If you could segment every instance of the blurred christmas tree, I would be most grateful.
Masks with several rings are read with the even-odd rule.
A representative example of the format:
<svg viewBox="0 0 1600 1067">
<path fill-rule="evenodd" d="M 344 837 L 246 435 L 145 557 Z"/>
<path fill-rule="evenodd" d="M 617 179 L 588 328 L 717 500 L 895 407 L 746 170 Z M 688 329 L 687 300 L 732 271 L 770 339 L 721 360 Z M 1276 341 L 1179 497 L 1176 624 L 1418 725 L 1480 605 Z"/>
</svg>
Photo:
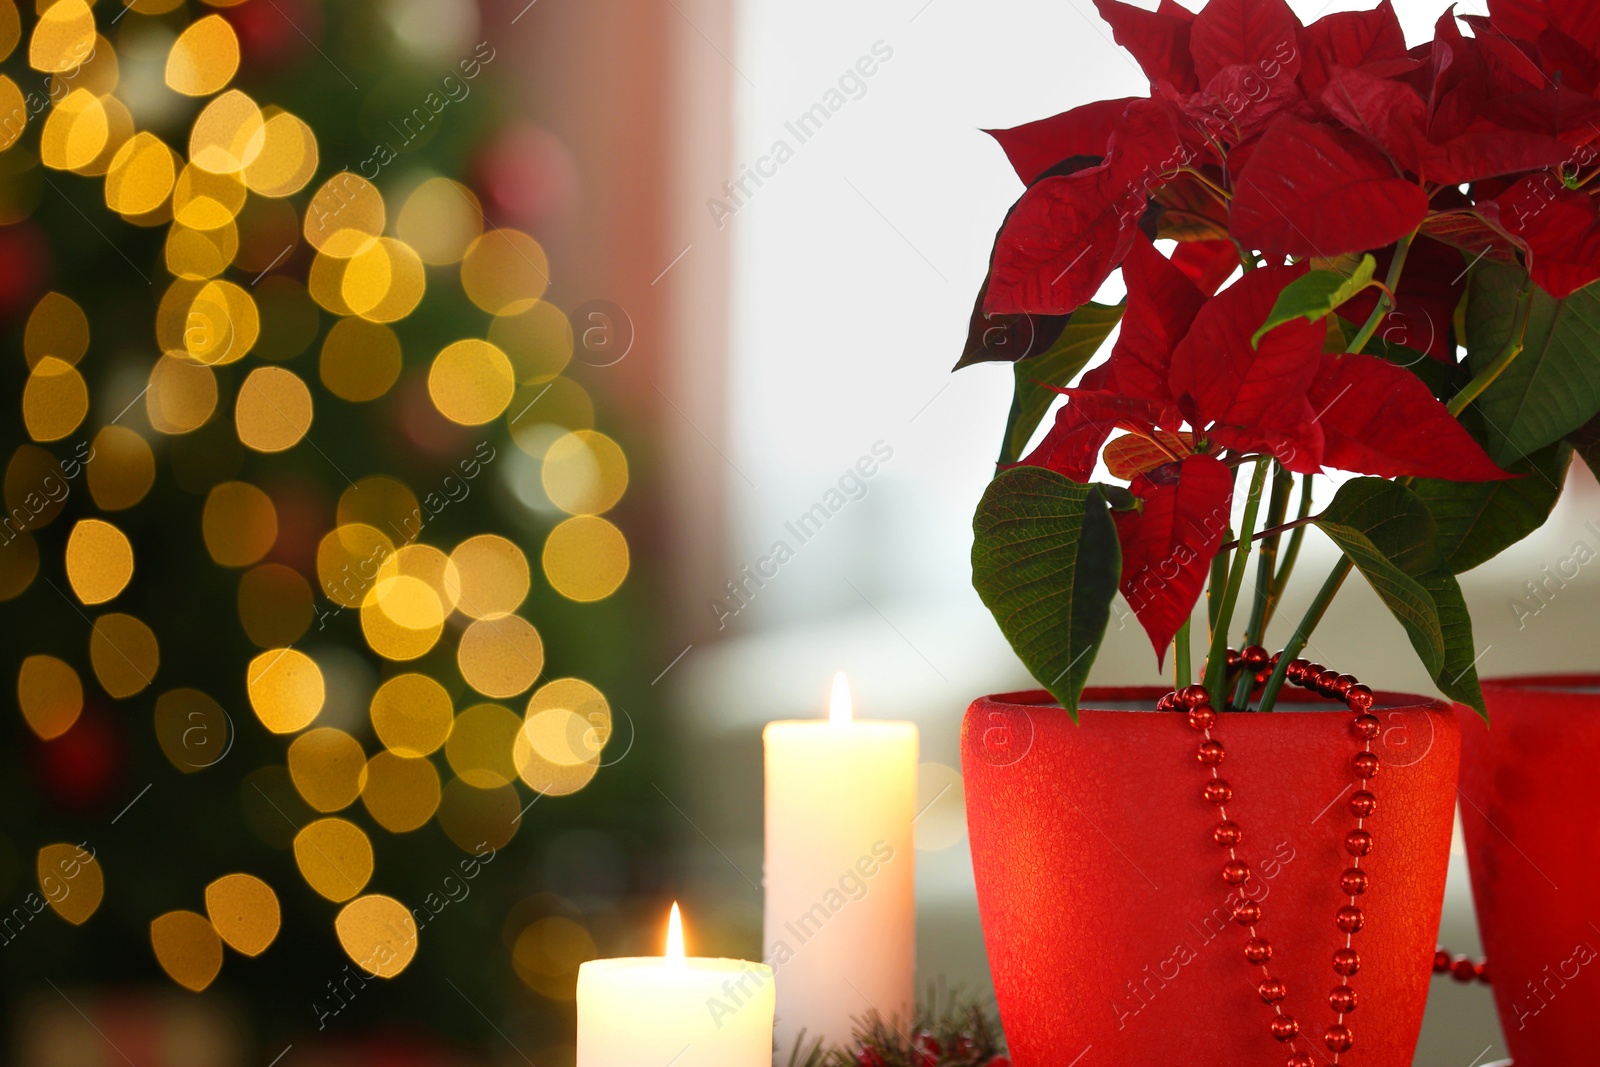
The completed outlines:
<svg viewBox="0 0 1600 1067">
<path fill-rule="evenodd" d="M 0 0 L 0 308 L 7 322 L 5 520 L 0 526 L 0 590 L 6 638 L 0 669 L 18 694 L 1 772 L 0 963 L 9 1002 L 169 980 L 241 1007 L 262 1050 L 402 1027 L 484 1047 L 564 1039 L 576 967 L 651 874 L 656 828 L 638 824 L 649 779 L 632 739 L 650 687 L 627 668 L 648 624 L 630 597 L 628 544 L 610 516 L 629 483 L 624 450 L 603 432 L 538 240 L 508 224 L 506 203 L 543 182 L 495 150 L 497 44 L 470 0 L 212 2 L 39 0 L 34 11 Z"/>
</svg>

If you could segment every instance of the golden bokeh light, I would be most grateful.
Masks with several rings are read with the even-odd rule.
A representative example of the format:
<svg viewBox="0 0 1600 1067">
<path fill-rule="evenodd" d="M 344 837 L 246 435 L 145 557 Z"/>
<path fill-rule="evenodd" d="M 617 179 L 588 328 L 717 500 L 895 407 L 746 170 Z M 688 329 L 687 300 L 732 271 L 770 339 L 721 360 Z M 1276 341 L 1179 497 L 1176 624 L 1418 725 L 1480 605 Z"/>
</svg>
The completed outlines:
<svg viewBox="0 0 1600 1067">
<path fill-rule="evenodd" d="M 155 135 L 147 131 L 141 131 L 124 143 L 114 156 L 107 172 L 105 186 L 105 201 L 111 210 L 125 216 L 142 216 L 155 211 L 163 205 L 172 191 L 176 177 L 178 161 L 174 152 Z"/>
<path fill-rule="evenodd" d="M 230 24 L 219 15 L 209 15 L 190 24 L 172 45 L 165 68 L 165 81 L 168 87 L 179 93 L 191 96 L 208 96 L 225 88 L 237 71 L 240 60 L 239 41 Z"/>
<path fill-rule="evenodd" d="M 541 473 L 543 487 L 551 502 L 572 515 L 598 515 L 610 510 L 622 497 L 629 480 L 628 464 L 622 449 L 610 438 L 596 431 L 579 429 L 558 439 L 547 448 Z"/>
<path fill-rule="evenodd" d="M 174 220 L 186 226 L 201 230 L 214 229 L 233 222 L 247 202 L 248 190 L 239 175 L 231 173 L 214 173 L 188 163 L 179 173 L 173 187 L 171 204 Z"/>
<path fill-rule="evenodd" d="M 472 786 L 458 777 L 445 784 L 437 816 L 438 823 L 452 842 L 464 851 L 476 855 L 481 855 L 486 847 L 497 850 L 505 847 L 514 837 L 521 824 L 521 802 L 516 788 L 509 784 L 486 789 Z"/>
<path fill-rule="evenodd" d="M 304 234 L 309 243 L 325 255 L 346 260 L 371 247 L 384 232 L 386 211 L 382 196 L 373 184 L 346 169 L 330 178 L 314 194 L 305 211 Z"/>
<path fill-rule="evenodd" d="M 222 965 L 222 940 L 209 919 L 189 910 L 176 910 L 165 913 L 150 923 L 150 938 L 157 961 L 172 980 L 193 992 L 200 992 L 207 988 L 219 973 Z"/>
<path fill-rule="evenodd" d="M 545 383 L 520 386 L 506 414 L 509 432 L 518 448 L 528 455 L 542 459 L 550 444 L 568 432 L 593 428 L 595 416 L 593 401 L 581 385 L 569 378 L 557 377 Z"/>
<path fill-rule="evenodd" d="M 520 779 L 538 794 L 552 797 L 571 795 L 583 789 L 597 775 L 599 764 L 598 758 L 577 764 L 565 764 L 546 759 L 537 752 L 524 729 L 518 736 L 514 749 L 514 759 Z M 563 721 L 562 731 L 572 729 L 575 724 Z"/>
<path fill-rule="evenodd" d="M 574 338 L 572 326 L 566 315 L 552 304 L 540 301 L 516 313 L 497 316 L 490 325 L 487 339 L 502 350 L 511 361 L 517 382 L 524 384 L 540 384 L 556 377 L 568 366 L 574 351 Z"/>
<path fill-rule="evenodd" d="M 91 665 L 103 689 L 113 698 L 122 699 L 135 695 L 152 684 L 160 665 L 159 644 L 155 634 L 144 622 L 133 616 L 120 613 L 111 613 L 95 619 L 91 633 L 89 647 Z"/>
<path fill-rule="evenodd" d="M 0 114 L 8 116 L 7 121 L 0 122 L 0 152 L 10 149 L 20 139 L 26 128 L 28 111 L 24 97 L 14 81 L 7 76 L 0 75 Z M 7 223 L 17 220 L 8 218 Z"/>
<path fill-rule="evenodd" d="M 7 58 L 21 40 L 21 25 L 20 14 L 16 6 L 15 0 L 0 0 L 0 59 Z"/>
<path fill-rule="evenodd" d="M 543 642 L 534 626 L 519 616 L 509 615 L 492 619 L 474 621 L 461 636 L 457 654 L 457 663 L 464 680 L 478 692 L 495 699 L 506 699 L 522 693 L 534 684 L 543 668 L 544 660 Z"/>
<path fill-rule="evenodd" d="M 83 604 L 97 604 L 107 602 L 121 593 L 131 579 L 134 567 L 134 558 L 131 544 L 121 530 L 109 523 L 99 519 L 83 519 L 75 525 L 68 539 L 65 556 L 68 583 Z"/>
<path fill-rule="evenodd" d="M 245 956 L 254 957 L 266 950 L 276 938 L 281 925 L 281 910 L 276 894 L 266 882 L 250 874 L 236 873 L 223 876 L 210 883 L 205 890 L 206 911 L 210 922 L 226 945 Z"/>
<path fill-rule="evenodd" d="M 202 526 L 204 541 L 213 560 L 224 567 L 245 567 L 257 562 L 270 551 L 278 536 L 278 520 L 275 506 L 267 494 L 249 483 L 233 481 L 221 483 L 210 490 L 203 509 Z"/>
<path fill-rule="evenodd" d="M 269 106 L 262 112 L 266 119 L 263 131 L 263 146 L 258 156 L 244 168 L 243 176 L 252 191 L 264 197 L 286 197 L 304 188 L 316 171 L 319 160 L 319 150 L 313 130 L 294 114 Z"/>
<path fill-rule="evenodd" d="M 599 957 L 598 949 L 586 929 L 575 921 L 561 916 L 546 916 L 526 926 L 518 936 L 512 949 L 513 968 L 521 980 L 536 993 L 554 1000 L 569 1001 L 575 999 L 578 968 L 584 963 Z"/>
<path fill-rule="evenodd" d="M 74 69 L 85 63 L 93 52 L 96 38 L 96 23 L 90 6 L 82 0 L 59 0 L 43 10 L 30 38 L 29 64 L 33 69 L 45 72 L 62 72 Z"/>
<path fill-rule="evenodd" d="M 342 902 L 357 895 L 370 879 L 374 864 L 371 844 L 365 833 L 353 823 L 341 818 L 325 818 L 309 823 L 294 838 L 293 849 L 297 865 L 304 879 L 314 891 L 334 902 Z"/>
<path fill-rule="evenodd" d="M 253 353 L 265 360 L 278 361 L 290 359 L 305 351 L 315 339 L 320 329 L 321 318 L 319 310 L 304 286 L 292 278 L 274 274 L 265 278 L 254 287 L 261 326 L 261 334 Z M 265 200 L 252 203 L 273 203 Z"/>
<path fill-rule="evenodd" d="M 474 619 L 489 619 L 511 614 L 522 604 L 530 588 L 529 566 L 521 550 L 506 538 L 492 534 L 482 534 L 467 539 L 455 547 L 450 558 L 458 573 L 460 591 L 457 606 L 460 611 Z"/>
<path fill-rule="evenodd" d="M 439 775 L 432 762 L 426 758 L 401 756 L 389 750 L 376 754 L 367 764 L 365 781 L 361 795 L 366 810 L 378 824 L 391 833 L 406 833 L 425 825 L 438 808 L 442 796 Z"/>
<path fill-rule="evenodd" d="M 385 237 L 378 240 L 349 259 L 341 280 L 340 300 L 355 314 L 375 322 L 394 322 L 408 316 L 421 301 L 426 287 L 424 266 L 414 251 L 401 242 Z"/>
<path fill-rule="evenodd" d="M 180 358 L 167 354 L 158 359 L 152 368 L 145 397 L 147 414 L 152 429 L 170 435 L 190 433 L 202 425 L 212 416 L 218 401 L 218 389 L 214 373 L 210 368 L 196 364 L 186 357 Z"/>
<path fill-rule="evenodd" d="M 308 290 L 315 303 L 324 309 L 340 316 L 351 316 L 356 314 L 343 297 L 343 282 L 350 260 L 319 252 L 313 260 L 307 279 Z"/>
<path fill-rule="evenodd" d="M 336 512 L 336 520 L 339 525 L 360 523 L 401 538 L 407 537 L 415 527 L 418 504 L 415 496 L 405 484 L 396 478 L 383 475 L 376 475 L 361 478 L 341 493 Z"/>
<path fill-rule="evenodd" d="M 320 351 L 319 372 L 323 384 L 336 396 L 352 402 L 367 402 L 381 397 L 393 386 L 401 371 L 402 357 L 400 342 L 389 327 L 357 317 L 342 318 L 329 332 Z"/>
<path fill-rule="evenodd" d="M 232 731 L 230 719 L 220 705 L 206 693 L 190 688 L 179 688 L 162 694 L 155 703 L 154 726 L 158 743 L 164 755 L 175 768 L 184 773 L 195 773 L 216 764 L 231 749 Z"/>
<path fill-rule="evenodd" d="M 458 715 L 445 746 L 446 760 L 460 780 L 475 788 L 487 790 L 506 785 L 517 777 L 512 748 L 522 723 L 516 714 L 498 704 L 486 703 L 468 708 Z"/>
<path fill-rule="evenodd" d="M 542 297 L 549 283 L 548 260 L 542 247 L 530 236 L 517 230 L 500 229 L 485 233 L 474 241 L 463 256 L 460 269 L 462 284 L 472 302 L 493 315 L 513 314 L 531 306 Z"/>
<path fill-rule="evenodd" d="M 53 356 L 45 356 L 34 366 L 24 386 L 22 397 L 23 419 L 29 434 L 34 440 L 45 442 L 59 440 L 71 433 L 80 425 L 88 410 L 88 390 L 85 381 L 73 365 Z"/>
<path fill-rule="evenodd" d="M 297 641 L 309 628 L 314 612 L 312 593 L 309 583 L 299 572 L 283 564 L 267 563 L 253 568 L 241 576 L 237 601 L 239 617 L 246 634 L 253 644 L 263 648 L 285 647 Z"/>
<path fill-rule="evenodd" d="M 251 296 L 239 286 L 231 282 L 214 280 L 206 283 L 195 296 L 185 320 L 184 350 L 195 362 L 210 366 L 228 364 L 243 358 L 255 344 L 260 332 L 259 312 Z M 254 373 L 268 372 L 274 377 L 293 374 L 280 368 L 263 368 Z M 288 402 L 284 397 L 276 395 L 272 399 Z"/>
<path fill-rule="evenodd" d="M 418 658 L 429 651 L 442 633 L 446 612 L 434 590 L 421 579 L 404 575 L 395 577 L 380 577 L 365 597 L 360 612 L 361 628 L 369 647 L 380 656 L 395 661 L 406 661 Z"/>
<path fill-rule="evenodd" d="M 103 36 L 97 33 L 87 56 L 81 64 L 67 71 L 52 73 L 48 80 L 51 99 L 59 99 L 73 89 L 83 89 L 105 100 L 117 89 L 120 81 L 120 62 L 115 47 Z"/>
<path fill-rule="evenodd" d="M 313 420 L 312 396 L 304 382 L 292 372 L 281 367 L 267 366 L 254 369 L 240 387 L 235 410 L 235 422 L 240 442 L 256 451 L 269 453 L 287 450 L 299 442 L 309 429 Z"/>
<path fill-rule="evenodd" d="M 325 686 L 321 671 L 315 662 L 298 650 L 285 648 L 266 651 L 255 657 L 247 667 L 247 690 L 250 702 L 261 722 L 273 733 L 294 733 L 308 726 L 320 713 L 325 697 Z"/>
<path fill-rule="evenodd" d="M 237 255 L 239 242 L 237 228 L 231 220 L 215 229 L 194 229 L 176 221 L 169 229 L 164 249 L 164 259 L 168 272 L 180 278 L 196 280 L 213 278 L 227 268 Z"/>
<path fill-rule="evenodd" d="M 370 716 L 377 738 L 391 752 L 400 757 L 423 757 L 437 750 L 448 738 L 453 724 L 454 708 L 448 692 L 433 678 L 417 673 L 396 675 L 382 684 L 373 696 L 370 707 Z"/>
<path fill-rule="evenodd" d="M 414 249 L 423 261 L 431 265 L 446 265 L 458 262 L 483 229 L 483 213 L 476 195 L 464 185 L 441 176 L 423 181 L 407 198 L 398 217 L 396 231 L 399 237 Z"/>
<path fill-rule="evenodd" d="M 238 90 L 229 90 L 212 100 L 195 119 L 191 132 L 189 158 L 197 167 L 219 174 L 238 173 L 254 161 L 261 152 L 265 141 L 265 121 L 260 110 L 250 97 Z"/>
<path fill-rule="evenodd" d="M 595 686 L 578 678 L 565 678 L 552 681 L 539 688 L 530 699 L 525 711 L 524 738 L 536 754 L 559 766 L 574 766 L 589 762 L 599 755 L 609 741 L 612 730 L 612 714 L 608 701 Z"/>
<path fill-rule="evenodd" d="M 88 177 L 99 177 L 105 175 L 117 153 L 135 133 L 134 122 L 130 111 L 117 97 L 106 95 L 99 98 L 99 104 L 105 115 L 107 124 L 107 135 L 99 152 L 91 159 L 73 168 L 73 173 Z M 103 53 L 109 55 L 113 54 L 108 46 Z"/>
<path fill-rule="evenodd" d="M 67 732 L 77 720 L 83 708 L 83 691 L 80 677 L 70 665 L 53 656 L 37 654 L 26 657 L 22 663 L 17 680 L 17 696 L 21 712 L 29 727 L 41 740 L 51 740 Z"/>
<path fill-rule="evenodd" d="M 40 159 L 45 166 L 60 170 L 75 170 L 88 165 L 99 157 L 110 135 L 110 125 L 107 112 L 99 97 L 85 89 L 72 90 L 53 108 L 41 134 L 40 145 Z"/>
<path fill-rule="evenodd" d="M 91 446 L 94 459 L 85 468 L 90 494 L 101 511 L 118 511 L 133 507 L 143 499 L 153 485 L 155 474 L 155 458 L 150 446 L 139 433 L 125 427 L 109 425 L 102 428 L 94 438 Z"/>
<path fill-rule="evenodd" d="M 104 873 L 94 854 L 75 844 L 58 843 L 45 846 L 37 853 L 36 872 L 41 893 L 59 917 L 74 925 L 81 925 L 95 913 L 104 897 Z"/>
<path fill-rule="evenodd" d="M 328 598 L 345 607 L 360 607 L 378 579 L 380 568 L 395 552 L 392 540 L 381 531 L 362 522 L 339 525 L 320 540 L 317 555 L 317 570 L 322 589 Z"/>
<path fill-rule="evenodd" d="M 21 533 L 0 544 L 0 602 L 10 601 L 28 589 L 38 572 L 39 561 L 37 544 L 31 534 Z"/>
<path fill-rule="evenodd" d="M 459 602 L 461 585 L 459 573 L 451 559 L 440 550 L 430 545 L 409 544 L 397 550 L 394 555 L 383 561 L 378 573 L 378 579 L 405 576 L 416 578 L 426 583 L 435 593 L 446 614 L 454 610 Z M 409 519 L 395 527 L 401 531 L 414 531 L 418 519 Z"/>
<path fill-rule="evenodd" d="M 365 778 L 366 756 L 357 740 L 343 731 L 332 727 L 323 727 L 308 731 L 296 738 L 288 750 L 288 767 L 297 791 L 313 809 L 325 813 L 339 811 L 353 803 L 362 790 Z"/>
<path fill-rule="evenodd" d="M 437 410 L 448 419 L 463 425 L 480 425 L 491 421 L 508 407 L 516 390 L 512 365 L 503 352 L 487 341 L 469 339 L 450 344 L 436 356 L 430 368 L 428 380 L 429 393 Z"/>
<path fill-rule="evenodd" d="M 390 897 L 374 894 L 353 901 L 340 911 L 335 920 L 335 929 L 342 947 L 357 966 L 375 977 L 391 978 L 401 973 L 415 956 L 418 945 L 418 931 L 412 914 L 402 903 Z"/>
<path fill-rule="evenodd" d="M 50 452 L 38 446 L 25 444 L 17 447 L 6 467 L 4 478 L 4 494 L 7 511 L 4 530 L 8 534 L 40 529 L 52 522 L 61 512 L 70 496 L 70 486 L 61 462 Z"/>
<path fill-rule="evenodd" d="M 627 576 L 630 564 L 628 544 L 621 531 L 605 519 L 593 516 L 575 516 L 560 523 L 547 537 L 542 556 L 543 571 L 552 588 L 565 597 L 578 602 L 589 602 L 603 599 L 615 591 Z"/>
</svg>

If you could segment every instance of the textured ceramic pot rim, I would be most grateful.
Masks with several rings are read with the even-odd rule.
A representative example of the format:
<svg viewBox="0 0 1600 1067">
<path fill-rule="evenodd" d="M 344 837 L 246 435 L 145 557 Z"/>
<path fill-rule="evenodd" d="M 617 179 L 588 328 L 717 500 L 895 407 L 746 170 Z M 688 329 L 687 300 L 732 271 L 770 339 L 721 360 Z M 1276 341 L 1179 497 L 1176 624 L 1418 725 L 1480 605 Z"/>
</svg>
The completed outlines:
<svg viewBox="0 0 1600 1067">
<path fill-rule="evenodd" d="M 1170 689 L 1155 685 L 1087 686 L 1080 701 L 1080 713 L 1089 712 L 1099 715 L 1138 714 L 1156 713 L 1155 701 Z M 1412 710 L 1451 714 L 1454 706 L 1442 698 L 1388 690 L 1374 690 L 1374 711 L 1393 711 Z M 1286 684 L 1279 698 L 1281 708 L 1298 712 L 1325 712 L 1349 714 L 1349 708 L 1344 703 Z M 1048 710 L 1064 710 L 1056 699 L 1042 688 L 981 696 L 974 702 L 1005 706 L 1042 708 Z M 1103 709 L 1094 707 L 1094 700 L 1114 700 L 1120 702 L 1143 699 L 1149 697 L 1150 707 L 1137 709 Z M 1227 712 L 1229 716 L 1255 717 L 1258 712 Z M 1583 676 L 1600 686 L 1600 674 Z"/>
<path fill-rule="evenodd" d="M 1481 679 L 1481 687 L 1485 690 L 1493 690 L 1505 692 L 1533 692 L 1548 691 L 1580 696 L 1589 695 L 1600 695 L 1600 672 L 1554 672 L 1493 677 Z"/>
</svg>

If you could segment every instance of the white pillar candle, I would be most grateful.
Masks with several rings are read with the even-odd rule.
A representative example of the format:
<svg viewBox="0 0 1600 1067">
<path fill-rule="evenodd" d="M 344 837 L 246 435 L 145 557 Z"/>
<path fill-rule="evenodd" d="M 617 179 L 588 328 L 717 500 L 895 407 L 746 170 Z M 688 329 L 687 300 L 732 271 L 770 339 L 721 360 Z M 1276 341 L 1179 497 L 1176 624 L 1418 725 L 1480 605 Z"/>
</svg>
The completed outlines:
<svg viewBox="0 0 1600 1067">
<path fill-rule="evenodd" d="M 853 720 L 848 683 L 842 673 L 835 678 L 829 719 L 773 722 L 765 728 L 765 958 L 777 974 L 777 1062 L 784 1063 L 802 1031 L 808 1045 L 817 1039 L 836 1045 L 852 1037 L 852 1020 L 875 1012 L 887 1020 L 907 1021 L 913 1004 L 915 921 L 913 821 L 915 814 L 919 734 L 913 723 Z"/>
<path fill-rule="evenodd" d="M 772 968 L 749 961 L 686 957 L 678 905 L 672 905 L 666 956 L 588 961 L 580 966 L 577 987 L 577 1067 L 772 1067 L 773 1059 L 774 982 Z"/>
</svg>

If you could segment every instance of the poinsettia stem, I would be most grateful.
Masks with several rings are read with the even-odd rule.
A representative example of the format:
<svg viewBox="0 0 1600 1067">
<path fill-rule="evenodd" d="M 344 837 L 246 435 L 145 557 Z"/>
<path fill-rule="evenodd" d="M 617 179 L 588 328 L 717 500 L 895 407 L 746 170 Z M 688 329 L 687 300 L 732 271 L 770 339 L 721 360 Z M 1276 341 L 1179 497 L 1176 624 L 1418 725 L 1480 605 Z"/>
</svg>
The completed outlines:
<svg viewBox="0 0 1600 1067">
<path fill-rule="evenodd" d="M 1527 329 L 1531 318 L 1534 290 L 1534 284 L 1530 276 L 1524 283 L 1519 293 L 1520 309 L 1520 325 L 1507 340 L 1505 345 L 1492 363 L 1470 381 L 1447 405 L 1451 414 L 1457 417 L 1502 374 L 1524 349 Z"/>
<path fill-rule="evenodd" d="M 1214 639 L 1228 576 L 1228 556 L 1225 550 L 1220 549 L 1212 559 L 1208 583 L 1207 598 L 1209 631 L 1208 640 Z"/>
<path fill-rule="evenodd" d="M 1215 195 L 1225 207 L 1231 202 L 1231 194 L 1208 179 L 1197 169 L 1186 167 L 1181 171 L 1197 179 L 1201 184 Z"/>
<path fill-rule="evenodd" d="M 1258 711 L 1263 713 L 1273 711 L 1276 700 L 1285 680 L 1289 663 L 1303 652 L 1312 632 L 1321 620 L 1352 568 L 1352 561 L 1347 557 L 1343 557 L 1331 572 L 1298 625 L 1277 663 L 1264 688 Z"/>
<path fill-rule="evenodd" d="M 1319 514 L 1303 517 L 1271 527 L 1265 528 L 1256 534 L 1251 540 L 1252 544 L 1259 544 L 1268 538 L 1272 538 L 1287 532 L 1293 532 L 1306 525 L 1317 522 L 1323 517 Z M 1220 546 L 1219 551 L 1230 551 L 1236 548 L 1239 542 L 1235 540 L 1229 540 Z"/>
<path fill-rule="evenodd" d="M 1234 551 L 1223 596 L 1213 630 L 1206 665 L 1205 685 L 1215 708 L 1226 708 L 1225 679 L 1229 629 L 1249 558 L 1249 544 L 1253 534 L 1271 458 L 1263 455 L 1256 461 L 1239 533 L 1240 546 Z"/>
<path fill-rule="evenodd" d="M 1271 492 L 1266 519 L 1267 528 L 1254 538 L 1259 544 L 1257 574 L 1253 592 L 1251 613 L 1244 640 L 1246 646 L 1261 644 L 1267 604 L 1269 598 L 1276 558 L 1288 505 L 1288 498 L 1293 486 L 1293 474 L 1274 463 Z M 1252 686 L 1250 672 L 1242 672 L 1235 694 L 1235 703 L 1241 707 L 1246 707 Z"/>
<path fill-rule="evenodd" d="M 1347 348 L 1346 353 L 1361 353 L 1384 318 L 1394 306 L 1394 294 L 1398 288 L 1402 272 L 1415 236 L 1415 232 L 1401 238 L 1396 246 L 1380 297 L 1367 321 Z"/>
<path fill-rule="evenodd" d="M 1272 581 L 1263 628 L 1269 626 L 1285 591 L 1297 560 L 1305 532 L 1305 526 L 1317 518 L 1310 514 L 1313 501 L 1313 474 L 1304 474 L 1301 479 L 1300 498 L 1297 520 L 1287 525 L 1294 528 Z"/>
<path fill-rule="evenodd" d="M 1192 679 L 1190 620 L 1186 620 L 1177 632 L 1174 639 L 1175 653 L 1174 661 L 1175 665 L 1174 688 L 1179 691 L 1191 683 Z"/>
</svg>

